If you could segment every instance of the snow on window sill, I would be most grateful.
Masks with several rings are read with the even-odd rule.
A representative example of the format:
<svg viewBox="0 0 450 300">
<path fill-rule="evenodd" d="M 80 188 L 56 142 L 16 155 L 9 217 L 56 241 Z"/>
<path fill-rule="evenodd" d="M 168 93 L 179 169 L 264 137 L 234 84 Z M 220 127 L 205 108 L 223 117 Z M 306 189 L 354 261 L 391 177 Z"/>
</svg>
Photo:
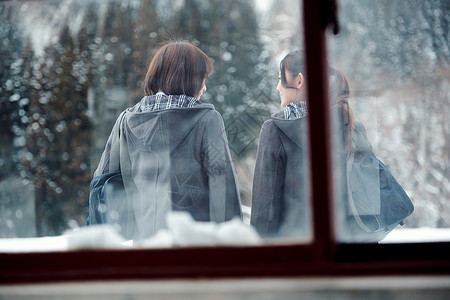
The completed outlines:
<svg viewBox="0 0 450 300">
<path fill-rule="evenodd" d="M 450 241 L 450 228 L 435 228 L 424 227 L 420 228 L 398 228 L 394 230 L 379 243 L 418 243 L 441 242 L 446 242 Z"/>
<path fill-rule="evenodd" d="M 262 241 L 259 236 L 253 228 L 245 224 L 238 219 L 234 219 L 220 224 L 209 222 L 195 222 L 188 213 L 173 212 L 167 216 L 168 228 L 159 231 L 152 237 L 138 242 L 128 241 L 123 238 L 111 225 L 99 225 L 80 228 L 69 231 L 60 236 L 56 236 L 29 238 L 14 238 L 0 239 L 0 252 L 44 252 L 89 249 L 115 249 L 138 248 L 168 248 L 176 246 L 210 246 L 225 245 L 229 246 L 250 245 L 260 245 Z"/>
</svg>

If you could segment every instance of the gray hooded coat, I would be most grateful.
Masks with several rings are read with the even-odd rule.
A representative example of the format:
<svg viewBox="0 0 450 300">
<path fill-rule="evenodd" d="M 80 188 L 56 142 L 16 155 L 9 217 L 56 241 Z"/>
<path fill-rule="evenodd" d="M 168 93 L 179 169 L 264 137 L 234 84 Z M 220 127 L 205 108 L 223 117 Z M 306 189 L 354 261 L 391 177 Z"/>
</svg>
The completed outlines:
<svg viewBox="0 0 450 300">
<path fill-rule="evenodd" d="M 414 210 L 408 197 L 401 187 L 387 171 L 380 171 L 381 162 L 375 160 L 363 123 L 354 122 L 352 133 L 352 149 L 349 153 L 347 142 L 348 132 L 348 121 L 340 109 L 331 109 L 333 133 L 334 190 L 338 205 L 337 218 L 338 237 L 348 241 L 376 242 L 381 240 L 396 226 Z M 263 237 L 285 237 L 308 238 L 311 231 L 310 206 L 308 202 L 308 146 L 306 142 L 307 124 L 306 118 L 285 120 L 282 113 L 278 113 L 264 123 L 261 130 L 254 175 L 252 200 L 251 223 Z M 377 225 L 374 219 L 378 219 L 390 225 L 386 229 L 367 231 L 360 226 L 361 222 Z M 351 210 L 348 191 L 357 196 L 368 194 L 368 198 L 361 196 L 353 204 L 357 209 Z M 349 171 L 356 168 L 362 169 L 355 175 Z M 350 153 L 355 157 L 351 160 L 348 159 Z M 349 177 L 352 183 L 351 188 L 347 181 Z M 371 159 L 362 161 L 364 157 Z M 357 225 L 359 219 L 363 220 Z"/>
<path fill-rule="evenodd" d="M 128 214 L 127 231 L 132 231 L 133 240 L 151 237 L 160 229 L 166 228 L 166 214 L 171 211 L 185 211 L 190 213 L 195 220 L 222 222 L 241 215 L 239 194 L 222 118 L 212 104 L 200 104 L 189 108 L 174 108 L 143 112 L 133 112 L 131 108 L 125 111 L 122 122 L 118 119 L 107 142 L 106 147 L 94 176 L 121 170 L 127 196 L 127 212 L 118 212 L 124 214 Z M 113 145 L 120 145 L 120 159 L 112 154 Z M 119 165 L 113 161 L 120 161 Z"/>
<path fill-rule="evenodd" d="M 307 122 L 306 118 L 287 120 L 283 118 L 283 112 L 274 115 L 263 124 L 260 135 L 254 174 L 252 196 L 251 224 L 255 227 L 259 234 L 266 237 L 276 236 L 281 237 L 291 236 L 304 237 L 309 230 L 310 216 L 306 203 L 308 194 L 307 169 L 307 157 L 306 130 Z"/>
</svg>

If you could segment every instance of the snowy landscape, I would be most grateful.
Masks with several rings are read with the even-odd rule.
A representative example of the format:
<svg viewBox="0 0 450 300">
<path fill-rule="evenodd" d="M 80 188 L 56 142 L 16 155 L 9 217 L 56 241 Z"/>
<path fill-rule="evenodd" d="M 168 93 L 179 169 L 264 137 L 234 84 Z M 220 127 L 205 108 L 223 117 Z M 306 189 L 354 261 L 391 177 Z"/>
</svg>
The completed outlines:
<svg viewBox="0 0 450 300">
<path fill-rule="evenodd" d="M 173 213 L 168 215 L 168 228 L 160 231 L 152 237 L 138 242 L 127 241 L 118 233 L 112 225 L 102 225 L 80 228 L 69 231 L 60 236 L 32 238 L 20 238 L 0 239 L 0 252 L 37 252 L 91 249 L 140 249 L 145 248 L 149 249 L 160 248 L 212 246 L 251 246 L 264 245 L 265 241 L 259 237 L 255 229 L 237 219 L 218 224 L 203 222 L 195 222 L 187 213 Z M 450 229 L 434 228 L 400 229 L 391 232 L 381 243 L 450 242 Z M 290 243 L 303 243 L 305 241 L 291 240 Z"/>
<path fill-rule="evenodd" d="M 118 1 L 66 1 L 25 1 L 0 3 L 0 84 L 1 137 L 0 144 L 0 251 L 54 251 L 97 248 L 198 246 L 203 245 L 255 245 L 264 243 L 248 224 L 250 215 L 252 176 L 259 131 L 262 122 L 279 109 L 279 97 L 276 91 L 279 61 L 285 54 L 301 45 L 303 38 L 298 34 L 301 22 L 301 12 L 294 0 L 272 1 L 237 1 L 237 7 L 222 1 L 161 1 L 139 0 Z M 204 100 L 213 104 L 222 115 L 228 130 L 238 121 L 249 126 L 244 131 L 228 135 L 243 200 L 244 223 L 234 221 L 224 224 L 199 224 L 181 216 L 169 216 L 173 226 L 138 245 L 125 240 L 110 226 L 85 228 L 89 183 L 115 118 L 122 109 L 136 102 L 151 50 L 174 32 L 197 42 L 214 61 L 216 72 L 209 82 Z M 351 102 L 356 119 L 364 123 L 375 153 L 388 167 L 409 195 L 415 207 L 414 213 L 399 227 L 389 234 L 381 243 L 450 241 L 450 67 L 450 0 L 362 1 L 341 0 L 340 4 L 341 32 L 338 36 L 328 35 L 329 63 L 346 74 L 350 80 L 353 96 Z M 193 22 L 192 14 L 202 22 Z M 260 114 L 255 116 L 255 102 Z M 180 229 L 189 231 L 177 236 Z"/>
</svg>

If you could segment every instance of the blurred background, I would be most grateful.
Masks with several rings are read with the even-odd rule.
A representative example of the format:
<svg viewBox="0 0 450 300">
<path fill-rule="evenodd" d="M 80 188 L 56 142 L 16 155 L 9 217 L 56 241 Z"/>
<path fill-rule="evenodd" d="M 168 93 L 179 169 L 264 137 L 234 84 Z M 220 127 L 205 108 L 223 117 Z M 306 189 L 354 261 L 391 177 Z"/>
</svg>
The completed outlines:
<svg viewBox="0 0 450 300">
<path fill-rule="evenodd" d="M 160 44 L 170 38 L 185 38 L 197 44 L 214 61 L 215 73 L 210 78 L 201 100 L 213 104 L 223 117 L 238 177 L 243 204 L 251 206 L 252 175 L 260 127 L 271 114 L 280 110 L 279 97 L 275 89 L 278 82 L 279 63 L 286 53 L 302 47 L 301 6 L 294 0 L 271 1 L 167 0 L 80 1 L 64 0 L 60 1 L 0 1 L 0 170 L 0 238 L 57 235 L 68 229 L 84 226 L 88 212 L 89 184 L 114 122 L 121 111 L 139 101 L 143 95 L 142 83 L 152 55 Z M 450 2 L 445 0 L 373 1 L 339 1 L 341 33 L 337 36 L 329 35 L 329 63 L 348 75 L 354 96 L 352 100 L 356 118 L 365 124 L 376 153 L 389 168 L 410 196 L 417 209 L 407 221 L 407 228 L 450 228 L 450 164 L 450 123 L 447 116 L 450 112 L 450 57 L 449 42 Z"/>
</svg>

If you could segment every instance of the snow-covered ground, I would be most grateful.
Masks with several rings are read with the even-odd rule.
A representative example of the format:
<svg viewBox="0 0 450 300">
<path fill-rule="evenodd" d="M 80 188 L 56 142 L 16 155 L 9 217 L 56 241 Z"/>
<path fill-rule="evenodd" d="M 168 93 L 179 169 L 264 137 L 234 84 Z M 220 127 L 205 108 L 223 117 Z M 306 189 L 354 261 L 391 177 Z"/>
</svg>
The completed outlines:
<svg viewBox="0 0 450 300">
<path fill-rule="evenodd" d="M 34 252 L 61 251 L 83 249 L 110 249 L 133 248 L 169 248 L 175 246 L 204 246 L 227 245 L 263 245 L 264 243 L 253 228 L 237 219 L 222 223 L 195 222 L 188 214 L 177 212 L 168 216 L 168 229 L 159 231 L 155 236 L 137 243 L 125 240 L 116 232 L 112 226 L 105 225 L 85 227 L 70 231 L 63 235 L 54 237 L 18 238 L 0 239 L 0 252 Z M 450 228 L 419 228 L 415 229 L 399 228 L 390 233 L 381 243 L 404 243 L 450 241 Z"/>
<path fill-rule="evenodd" d="M 167 222 L 168 228 L 159 231 L 151 238 L 137 242 L 127 241 L 110 225 L 100 225 L 81 228 L 69 231 L 64 235 L 52 237 L 22 238 L 18 238 L 0 239 L 0 252 L 30 252 L 59 251 L 83 249 L 103 249 L 138 248 L 167 248 L 175 246 L 203 246 L 226 245 L 257 245 L 263 242 L 253 228 L 236 219 L 218 224 L 210 222 L 195 222 L 189 214 L 180 212 L 173 212 L 167 216 Z"/>
</svg>

